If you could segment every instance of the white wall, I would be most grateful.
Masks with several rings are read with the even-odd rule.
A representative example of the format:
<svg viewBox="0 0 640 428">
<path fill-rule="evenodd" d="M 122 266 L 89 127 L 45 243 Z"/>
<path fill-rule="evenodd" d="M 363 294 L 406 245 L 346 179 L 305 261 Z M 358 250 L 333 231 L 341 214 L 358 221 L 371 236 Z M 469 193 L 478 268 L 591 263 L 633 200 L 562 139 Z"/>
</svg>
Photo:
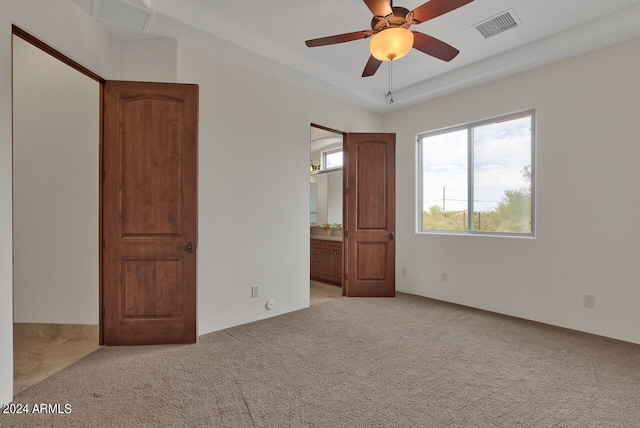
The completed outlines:
<svg viewBox="0 0 640 428">
<path fill-rule="evenodd" d="M 18 37 L 14 36 L 13 166 L 14 170 L 14 322 L 98 324 L 98 311 L 99 257 L 98 253 L 99 169 L 99 138 L 100 84 Z"/>
<path fill-rule="evenodd" d="M 387 115 L 383 119 L 383 130 L 397 133 L 397 267 L 407 267 L 407 276 L 397 276 L 398 290 L 542 322 L 640 343 L 640 312 L 637 308 L 640 297 L 640 289 L 637 274 L 637 214 L 640 210 L 640 194 L 637 187 L 640 181 L 638 131 L 638 108 L 640 100 L 640 39 L 627 42 L 447 96 Z M 533 239 L 468 236 L 416 235 L 416 134 L 427 131 L 515 112 L 535 107 L 537 118 L 537 236 Z M 595 296 L 595 309 L 583 308 L 584 294 Z M 440 283 L 440 274 L 449 273 L 448 284 Z"/>
<path fill-rule="evenodd" d="M 341 131 L 377 132 L 381 125 L 381 117 L 377 114 L 341 102 L 276 78 L 268 76 L 189 44 L 179 43 L 178 80 L 200 85 L 200 131 L 198 288 L 198 334 L 204 333 L 307 307 L 309 302 L 309 124 L 315 123 Z M 260 286 L 260 299 L 250 299 L 251 284 Z M 276 305 L 272 311 L 266 311 L 265 304 L 268 299 L 275 299 Z"/>
<path fill-rule="evenodd" d="M 12 23 L 39 38 L 78 62 L 105 78 L 118 78 L 120 62 L 119 42 L 107 31 L 70 2 L 65 0 L 2 0 L 0 4 L 0 28 L 4 36 L 0 37 L 0 402 L 9 402 L 13 397 L 13 348 L 12 333 L 13 329 L 12 286 L 12 119 L 11 27 Z"/>
<path fill-rule="evenodd" d="M 174 39 L 161 39 L 155 40 L 122 41 L 121 45 L 121 74 L 120 78 L 123 80 L 130 80 L 152 82 L 177 82 L 177 68 L 178 42 Z"/>
</svg>

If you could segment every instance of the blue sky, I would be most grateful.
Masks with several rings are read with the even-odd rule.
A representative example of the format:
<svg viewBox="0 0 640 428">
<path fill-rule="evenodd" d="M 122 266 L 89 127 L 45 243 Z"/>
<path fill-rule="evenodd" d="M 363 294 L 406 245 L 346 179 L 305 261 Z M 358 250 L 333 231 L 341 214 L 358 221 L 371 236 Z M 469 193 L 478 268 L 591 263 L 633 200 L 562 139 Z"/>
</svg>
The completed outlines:
<svg viewBox="0 0 640 428">
<path fill-rule="evenodd" d="M 484 211 L 493 209 L 504 197 L 505 189 L 519 189 L 530 185 L 522 178 L 522 169 L 531 163 L 531 117 L 525 117 L 498 123 L 491 123 L 474 128 L 474 187 L 475 211 Z M 443 187 L 446 187 L 446 211 L 461 211 L 467 209 L 467 129 L 422 138 L 423 146 L 423 203 L 425 211 L 434 204 L 442 208 L 443 198 Z"/>
</svg>

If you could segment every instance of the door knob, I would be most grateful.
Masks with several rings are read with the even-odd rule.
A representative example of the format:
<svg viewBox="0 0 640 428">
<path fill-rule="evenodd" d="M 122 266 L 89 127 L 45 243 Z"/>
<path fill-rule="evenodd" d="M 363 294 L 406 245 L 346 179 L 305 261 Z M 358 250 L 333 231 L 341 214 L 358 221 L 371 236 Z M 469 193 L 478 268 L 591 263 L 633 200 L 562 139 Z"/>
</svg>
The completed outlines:
<svg viewBox="0 0 640 428">
<path fill-rule="evenodd" d="M 178 249 L 183 250 L 189 253 L 193 253 L 194 249 L 193 243 L 189 241 L 186 245 L 185 247 L 178 247 Z"/>
<path fill-rule="evenodd" d="M 390 240 L 394 240 L 395 236 L 395 233 L 391 232 L 390 232 L 388 236 Z"/>
</svg>

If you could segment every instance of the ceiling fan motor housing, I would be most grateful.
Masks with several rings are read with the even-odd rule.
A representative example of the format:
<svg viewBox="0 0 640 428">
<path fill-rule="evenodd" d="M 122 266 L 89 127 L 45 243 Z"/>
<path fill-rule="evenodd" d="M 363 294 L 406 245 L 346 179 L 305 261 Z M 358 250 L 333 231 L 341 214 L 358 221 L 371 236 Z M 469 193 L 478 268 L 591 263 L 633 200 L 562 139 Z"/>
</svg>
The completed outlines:
<svg viewBox="0 0 640 428">
<path fill-rule="evenodd" d="M 393 7 L 393 13 L 388 16 L 384 17 L 375 16 L 372 18 L 371 25 L 373 31 L 378 32 L 383 30 L 387 28 L 391 28 L 402 27 L 407 28 L 414 23 L 407 20 L 408 15 L 412 12 L 407 9 L 403 7 Z M 412 15 L 409 19 L 413 20 Z"/>
</svg>

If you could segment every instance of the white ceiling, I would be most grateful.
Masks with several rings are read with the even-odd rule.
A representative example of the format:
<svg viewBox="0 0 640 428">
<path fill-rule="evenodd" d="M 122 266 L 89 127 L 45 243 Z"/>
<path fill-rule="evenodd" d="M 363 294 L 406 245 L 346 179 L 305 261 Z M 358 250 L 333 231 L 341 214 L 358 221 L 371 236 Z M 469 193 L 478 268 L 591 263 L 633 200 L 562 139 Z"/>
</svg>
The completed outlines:
<svg viewBox="0 0 640 428">
<path fill-rule="evenodd" d="M 312 155 L 328 147 L 337 145 L 343 143 L 343 135 L 326 130 L 311 126 L 310 129 L 310 150 Z"/>
<path fill-rule="evenodd" d="M 370 29 L 371 13 L 362 0 L 127 0 L 72 0 L 90 16 L 100 9 L 113 11 L 109 22 L 96 18 L 121 39 L 132 39 L 169 37 L 189 41 L 264 71 L 381 113 L 387 112 L 581 53 L 640 36 L 640 0 L 477 0 L 449 13 L 411 28 L 440 39 L 460 50 L 460 54 L 448 64 L 415 50 L 393 64 L 393 104 L 387 104 L 385 95 L 388 90 L 388 63 L 382 65 L 375 76 L 364 78 L 360 77 L 369 56 L 369 39 L 315 48 L 306 48 L 305 40 L 342 33 Z M 485 40 L 474 25 L 509 9 L 515 13 L 521 26 Z M 144 28 L 132 31 L 131 4 L 153 12 L 153 17 Z M 411 10 L 421 5 L 424 0 L 396 0 L 395 4 Z"/>
</svg>

